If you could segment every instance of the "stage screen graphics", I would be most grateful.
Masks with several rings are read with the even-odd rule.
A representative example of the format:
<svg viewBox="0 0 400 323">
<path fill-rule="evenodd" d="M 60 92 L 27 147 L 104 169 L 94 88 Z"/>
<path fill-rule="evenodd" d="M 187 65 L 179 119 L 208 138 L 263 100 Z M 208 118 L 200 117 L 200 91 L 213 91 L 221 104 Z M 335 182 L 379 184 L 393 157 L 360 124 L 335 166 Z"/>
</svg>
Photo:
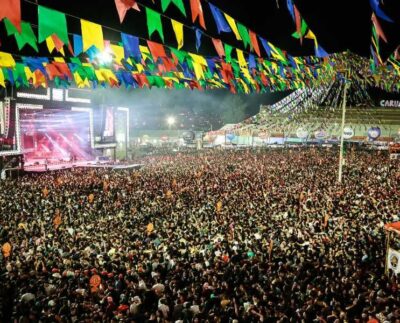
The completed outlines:
<svg viewBox="0 0 400 323">
<path fill-rule="evenodd" d="M 92 153 L 90 133 L 90 118 L 89 113 L 81 111 L 74 111 L 58 109 L 45 109 L 43 110 L 21 110 L 20 115 L 20 124 L 21 146 L 26 161 L 35 160 L 48 160 L 49 162 L 58 161 L 89 160 L 93 159 Z"/>
</svg>

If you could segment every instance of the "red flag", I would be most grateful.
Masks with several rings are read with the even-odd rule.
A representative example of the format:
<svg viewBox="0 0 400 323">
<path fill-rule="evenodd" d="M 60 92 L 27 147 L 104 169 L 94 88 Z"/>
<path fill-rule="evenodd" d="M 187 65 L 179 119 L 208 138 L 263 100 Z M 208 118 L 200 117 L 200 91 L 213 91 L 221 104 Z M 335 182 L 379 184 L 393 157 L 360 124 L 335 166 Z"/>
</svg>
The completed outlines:
<svg viewBox="0 0 400 323">
<path fill-rule="evenodd" d="M 386 37 L 380 24 L 374 13 L 372 13 L 372 18 L 371 18 L 374 25 L 377 33 L 380 38 L 386 43 L 388 42 Z"/>
<path fill-rule="evenodd" d="M 297 8 L 295 4 L 294 6 L 295 18 L 296 26 L 296 30 L 300 38 L 300 41 L 302 45 L 302 41 L 303 37 L 301 31 L 301 17 L 300 13 Z"/>
<path fill-rule="evenodd" d="M 165 50 L 163 45 L 158 43 L 154 42 L 148 40 L 147 43 L 149 47 L 149 49 L 152 55 L 155 62 L 156 62 L 159 57 L 167 57 Z"/>
<path fill-rule="evenodd" d="M 257 36 L 253 31 L 249 30 L 249 33 L 251 41 L 253 47 L 255 52 L 256 52 L 259 57 L 261 57 L 260 50 L 257 38 Z"/>
<path fill-rule="evenodd" d="M 199 18 L 199 22 L 203 29 L 206 29 L 205 23 L 202 6 L 200 0 L 190 0 L 191 9 L 192 15 L 192 20 L 193 24 L 196 20 L 198 16 Z"/>
<path fill-rule="evenodd" d="M 136 9 L 134 10 L 140 11 L 140 7 L 139 9 L 137 2 L 136 4 L 136 0 L 115 0 L 116 9 L 117 9 L 121 25 L 125 17 L 127 11 L 131 8 Z"/>
<path fill-rule="evenodd" d="M 0 6 L 0 21 L 4 18 L 8 18 L 11 22 L 18 30 L 20 33 L 21 31 L 21 8 L 20 4 L 21 0 L 2 0 L 2 2 Z"/>
<path fill-rule="evenodd" d="M 225 55 L 224 47 L 222 41 L 219 39 L 212 38 L 212 41 L 217 52 L 220 58 L 224 57 Z"/>
</svg>

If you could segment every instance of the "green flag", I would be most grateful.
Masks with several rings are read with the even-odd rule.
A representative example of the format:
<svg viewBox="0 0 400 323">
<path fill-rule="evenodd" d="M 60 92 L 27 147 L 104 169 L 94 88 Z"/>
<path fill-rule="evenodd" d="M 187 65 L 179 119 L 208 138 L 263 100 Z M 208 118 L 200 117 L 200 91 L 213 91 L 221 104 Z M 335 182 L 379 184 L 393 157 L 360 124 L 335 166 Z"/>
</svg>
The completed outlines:
<svg viewBox="0 0 400 323">
<path fill-rule="evenodd" d="M 19 33 L 15 26 L 14 26 L 8 18 L 5 18 L 4 21 L 8 36 L 14 35 L 17 43 L 18 49 L 20 50 L 27 44 L 31 46 L 37 52 L 38 52 L 37 41 L 35 34 L 34 34 L 32 29 L 30 23 L 29 23 L 22 21 L 21 24 L 21 33 Z"/>
<path fill-rule="evenodd" d="M 187 53 L 184 51 L 179 50 L 174 48 L 170 48 L 171 52 L 176 56 L 179 62 L 179 63 L 183 63 L 184 62 L 186 57 L 187 57 Z"/>
<path fill-rule="evenodd" d="M 146 7 L 146 11 L 148 30 L 149 36 L 150 38 L 154 31 L 158 31 L 159 35 L 162 40 L 163 43 L 164 41 L 163 29 L 162 26 L 161 17 L 159 13 L 151 9 Z"/>
<path fill-rule="evenodd" d="M 225 59 L 227 63 L 230 63 L 232 60 L 231 54 L 233 49 L 233 47 L 225 43 L 224 45 L 225 53 Z"/>
<path fill-rule="evenodd" d="M 301 35 L 299 35 L 297 31 L 292 34 L 292 38 L 293 37 L 297 39 L 299 39 L 299 38 L 304 36 L 306 33 L 308 27 L 307 24 L 304 19 L 302 19 L 301 30 Z"/>
<path fill-rule="evenodd" d="M 243 41 L 244 46 L 246 49 L 249 44 L 251 47 L 251 42 L 249 32 L 247 28 L 243 25 L 241 23 L 237 23 L 238 30 L 241 37 Z"/>
<path fill-rule="evenodd" d="M 186 18 L 186 11 L 183 2 L 183 0 L 161 0 L 162 11 L 165 12 L 171 3 L 171 2 L 175 4 L 175 5 Z"/>
<path fill-rule="evenodd" d="M 38 6 L 38 19 L 39 23 L 38 32 L 39 43 L 43 42 L 50 36 L 54 34 L 66 45 L 69 43 L 67 27 L 66 17 L 64 13 L 51 9 L 42 6 Z"/>
</svg>

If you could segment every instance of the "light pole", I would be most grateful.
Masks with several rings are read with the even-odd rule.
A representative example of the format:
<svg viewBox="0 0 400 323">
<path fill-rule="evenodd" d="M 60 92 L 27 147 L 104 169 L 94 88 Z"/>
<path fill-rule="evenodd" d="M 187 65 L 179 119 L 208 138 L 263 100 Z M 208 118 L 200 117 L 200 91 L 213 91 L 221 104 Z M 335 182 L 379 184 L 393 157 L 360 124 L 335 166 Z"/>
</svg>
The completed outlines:
<svg viewBox="0 0 400 323">
<path fill-rule="evenodd" d="M 167 118 L 167 123 L 169 127 L 170 130 L 171 128 L 171 126 L 175 124 L 176 121 L 175 118 L 176 117 L 170 116 Z"/>
<path fill-rule="evenodd" d="M 344 129 L 346 113 L 346 104 L 347 90 L 349 83 L 349 82 L 346 78 L 345 80 L 344 89 L 344 93 L 342 109 L 342 114 L 341 133 L 340 150 L 339 163 L 338 182 L 342 184 L 342 179 L 343 161 L 343 156 L 344 136 Z"/>
</svg>

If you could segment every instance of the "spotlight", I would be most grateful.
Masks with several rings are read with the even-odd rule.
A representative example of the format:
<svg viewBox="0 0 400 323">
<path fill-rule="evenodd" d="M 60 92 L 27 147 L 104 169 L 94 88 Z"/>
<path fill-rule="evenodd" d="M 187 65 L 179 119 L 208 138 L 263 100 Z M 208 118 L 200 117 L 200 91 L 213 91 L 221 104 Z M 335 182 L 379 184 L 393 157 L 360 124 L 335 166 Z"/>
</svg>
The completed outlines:
<svg viewBox="0 0 400 323">
<path fill-rule="evenodd" d="M 100 64 L 105 65 L 106 65 L 111 63 L 113 58 L 110 52 L 106 50 L 107 51 L 100 52 L 97 56 L 98 59 Z"/>
<path fill-rule="evenodd" d="M 175 117 L 171 116 L 167 118 L 167 122 L 169 126 L 173 126 L 171 125 L 175 124 Z"/>
</svg>

